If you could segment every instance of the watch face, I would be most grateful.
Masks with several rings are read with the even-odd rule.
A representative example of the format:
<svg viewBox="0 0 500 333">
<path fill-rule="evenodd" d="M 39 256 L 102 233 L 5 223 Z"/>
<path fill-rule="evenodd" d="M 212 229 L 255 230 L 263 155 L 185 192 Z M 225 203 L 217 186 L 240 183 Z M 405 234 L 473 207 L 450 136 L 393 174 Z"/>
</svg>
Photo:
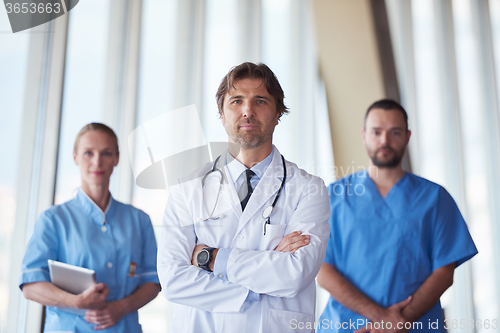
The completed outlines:
<svg viewBox="0 0 500 333">
<path fill-rule="evenodd" d="M 204 250 L 202 250 L 198 253 L 197 258 L 197 260 L 199 264 L 203 264 L 207 262 L 209 257 L 208 251 Z"/>
</svg>

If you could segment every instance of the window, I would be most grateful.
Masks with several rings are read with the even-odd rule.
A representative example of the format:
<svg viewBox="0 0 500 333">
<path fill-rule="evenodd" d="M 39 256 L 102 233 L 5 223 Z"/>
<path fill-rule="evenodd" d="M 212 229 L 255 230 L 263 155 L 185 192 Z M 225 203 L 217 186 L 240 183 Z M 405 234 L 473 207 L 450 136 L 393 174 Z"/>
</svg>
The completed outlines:
<svg viewBox="0 0 500 333">
<path fill-rule="evenodd" d="M 73 160 L 73 147 L 76 136 L 80 129 L 88 123 L 102 121 L 104 109 L 104 96 L 106 77 L 106 66 L 110 9 L 110 1 L 89 0 L 79 3 L 69 14 L 68 41 L 67 47 L 64 91 L 63 100 L 57 176 L 55 204 L 60 204 L 72 198 L 76 193 L 76 189 L 80 187 L 80 179 L 79 170 Z M 126 140 L 119 138 L 122 145 Z"/>
<path fill-rule="evenodd" d="M 14 283 L 9 283 L 9 279 L 17 277 L 19 273 L 10 271 L 12 257 L 11 252 L 13 246 L 11 242 L 15 223 L 17 188 L 17 180 L 21 169 L 19 165 L 21 131 L 27 62 L 29 34 L 25 33 L 12 34 L 6 11 L 0 10 L 0 62 L 0 98 L 1 102 L 0 113 L 0 151 L 2 157 L 0 161 L 0 210 L 0 260 L 3 268 L 0 273 L 0 331 L 6 331 L 9 297 L 18 297 L 17 278 Z"/>
<path fill-rule="evenodd" d="M 492 1 L 454 0 L 450 2 L 425 0 L 411 2 L 411 7 L 399 1 L 387 0 L 393 39 L 403 105 L 408 105 L 414 120 L 410 121 L 410 127 L 417 126 L 419 137 L 411 136 L 417 143 L 418 150 L 410 150 L 415 168 L 419 174 L 445 186 L 455 199 L 466 220 L 479 252 L 470 262 L 463 265 L 455 272 L 454 286 L 442 298 L 447 319 L 487 320 L 497 319 L 499 311 L 499 293 L 497 273 L 499 248 L 495 241 L 499 233 L 498 219 L 500 214 L 497 208 L 499 182 L 498 178 L 499 114 L 498 68 L 500 25 L 499 17 L 500 3 L 496 0 Z M 487 330 L 484 325 L 478 325 L 475 331 L 482 332 Z M 452 327 L 449 332 L 459 332 Z"/>
</svg>

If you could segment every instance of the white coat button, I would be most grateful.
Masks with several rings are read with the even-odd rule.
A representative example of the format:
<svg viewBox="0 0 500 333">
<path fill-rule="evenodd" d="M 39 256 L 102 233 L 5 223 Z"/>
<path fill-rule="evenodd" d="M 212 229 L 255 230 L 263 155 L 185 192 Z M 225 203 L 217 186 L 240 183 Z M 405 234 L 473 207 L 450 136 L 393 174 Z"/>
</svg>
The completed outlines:
<svg viewBox="0 0 500 333">
<path fill-rule="evenodd" d="M 107 231 L 107 227 L 106 226 L 102 226 L 101 228 L 102 232 L 106 232 Z"/>
<path fill-rule="evenodd" d="M 219 278 L 223 278 L 225 276 L 223 274 L 219 274 Z"/>
<path fill-rule="evenodd" d="M 113 263 L 112 262 L 108 262 L 107 266 L 109 267 L 107 268 L 112 268 L 113 267 Z"/>
<path fill-rule="evenodd" d="M 237 236 L 238 240 L 242 240 L 244 237 L 240 234 L 239 236 L 238 234 L 238 238 Z"/>
</svg>

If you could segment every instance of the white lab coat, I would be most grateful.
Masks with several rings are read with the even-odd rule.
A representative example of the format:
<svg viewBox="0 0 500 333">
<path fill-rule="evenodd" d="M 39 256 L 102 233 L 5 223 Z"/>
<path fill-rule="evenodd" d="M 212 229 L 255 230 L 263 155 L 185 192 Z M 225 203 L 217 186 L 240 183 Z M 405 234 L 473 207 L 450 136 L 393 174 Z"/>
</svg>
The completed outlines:
<svg viewBox="0 0 500 333">
<path fill-rule="evenodd" d="M 322 180 L 305 172 L 287 160 L 287 179 L 280 197 L 271 216 L 271 225 L 267 225 L 265 236 L 262 210 L 273 202 L 283 179 L 283 170 L 281 156 L 277 148 L 273 146 L 273 159 L 252 195 L 243 213 L 234 185 L 231 181 L 224 182 L 214 216 L 222 215 L 219 219 L 200 221 L 200 217 L 207 217 L 203 200 L 201 179 L 213 166 L 207 165 L 188 181 L 180 181 L 178 185 L 172 186 L 164 217 L 164 233 L 159 241 L 158 270 L 164 297 L 177 304 L 171 331 L 177 333 L 188 332 L 270 333 L 283 332 L 312 332 L 312 329 L 298 329 L 313 324 L 315 317 L 315 278 L 324 259 L 329 231 L 328 221 L 330 214 L 328 193 Z M 232 249 L 228 259 L 226 280 L 191 264 L 193 249 L 198 243 L 217 248 Z M 295 254 L 272 251 L 285 235 L 298 230 L 310 235 L 310 244 L 299 249 Z M 205 200 L 210 201 L 210 211 L 217 193 L 217 182 L 207 182 Z M 246 301 L 250 290 L 261 295 L 258 301 Z M 225 153 L 217 164 L 227 176 Z"/>
</svg>

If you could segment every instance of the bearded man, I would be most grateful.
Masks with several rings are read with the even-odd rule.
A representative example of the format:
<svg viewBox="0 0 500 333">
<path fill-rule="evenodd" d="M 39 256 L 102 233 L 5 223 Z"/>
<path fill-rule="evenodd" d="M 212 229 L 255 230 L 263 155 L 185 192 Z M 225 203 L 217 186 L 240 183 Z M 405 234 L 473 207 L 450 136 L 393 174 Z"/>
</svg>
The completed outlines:
<svg viewBox="0 0 500 333">
<path fill-rule="evenodd" d="M 444 331 L 443 314 L 439 300 L 444 291 L 452 285 L 455 268 L 475 255 L 477 251 L 461 214 L 453 199 L 443 187 L 403 170 L 402 159 L 410 138 L 407 113 L 399 103 L 388 99 L 375 102 L 367 109 L 362 137 L 370 159 L 369 168 L 337 181 L 329 186 L 331 211 L 330 226 L 331 231 L 326 256 L 318 277 L 318 283 L 329 292 L 331 296 L 320 320 L 321 326 L 319 332 L 428 332 L 439 333 Z"/>
<path fill-rule="evenodd" d="M 247 63 L 233 67 L 222 80 L 216 95 L 220 118 L 228 137 L 229 149 L 210 163 L 202 167 L 194 177 L 187 180 L 179 179 L 179 183 L 171 187 L 164 219 L 165 226 L 158 253 L 158 272 L 165 297 L 176 305 L 171 332 L 200 333 L 282 333 L 314 331 L 316 287 L 315 279 L 324 259 L 329 231 L 328 220 L 330 212 L 326 187 L 321 179 L 309 174 L 284 158 L 273 144 L 273 134 L 281 116 L 288 112 L 284 102 L 284 93 L 274 73 L 264 64 Z"/>
</svg>

